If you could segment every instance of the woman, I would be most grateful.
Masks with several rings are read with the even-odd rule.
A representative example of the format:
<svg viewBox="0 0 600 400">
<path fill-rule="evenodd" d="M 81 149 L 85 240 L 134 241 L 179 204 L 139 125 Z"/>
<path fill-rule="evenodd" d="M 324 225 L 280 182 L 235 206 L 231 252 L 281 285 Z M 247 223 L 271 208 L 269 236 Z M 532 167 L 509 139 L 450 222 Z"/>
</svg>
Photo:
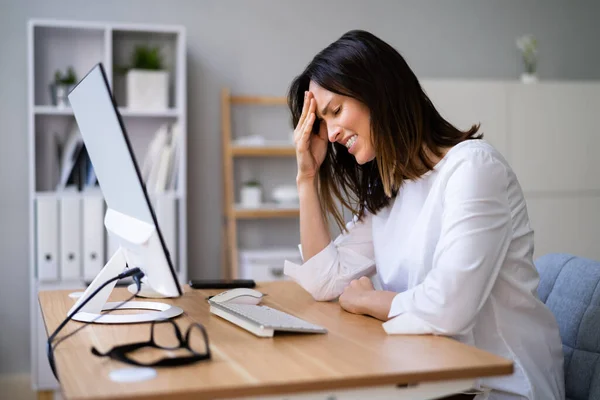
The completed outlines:
<svg viewBox="0 0 600 400">
<path fill-rule="evenodd" d="M 382 40 L 365 31 L 350 31 L 321 51 L 291 85 L 288 100 L 293 118 L 298 168 L 297 183 L 300 199 L 300 228 L 303 265 L 287 263 L 285 272 L 319 300 L 339 299 L 339 304 L 348 312 L 369 315 L 384 321 L 383 327 L 388 334 L 427 334 L 446 335 L 515 361 L 512 376 L 481 379 L 476 389 L 477 397 L 461 395 L 454 398 L 547 400 L 564 398 L 563 357 L 560 337 L 554 317 L 537 296 L 538 275 L 533 263 L 533 233 L 529 223 L 524 197 L 515 175 L 503 157 L 478 132 L 478 125 L 461 132 L 438 113 L 402 56 Z M 327 226 L 327 215 L 333 217 L 344 231 L 332 242 Z M 345 226 L 336 204 L 342 204 L 356 216 Z M 375 290 L 370 278 L 375 275 L 383 290 Z"/>
</svg>

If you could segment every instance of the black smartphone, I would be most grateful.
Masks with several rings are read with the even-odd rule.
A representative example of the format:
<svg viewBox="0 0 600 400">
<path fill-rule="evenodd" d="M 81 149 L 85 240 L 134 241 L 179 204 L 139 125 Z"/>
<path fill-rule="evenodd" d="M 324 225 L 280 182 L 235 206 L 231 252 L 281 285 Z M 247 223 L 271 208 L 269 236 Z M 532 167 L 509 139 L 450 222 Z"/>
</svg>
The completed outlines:
<svg viewBox="0 0 600 400">
<path fill-rule="evenodd" d="M 250 279 L 193 279 L 189 281 L 189 287 L 196 289 L 221 289 L 244 288 L 254 288 L 256 285 L 255 281 Z"/>
</svg>

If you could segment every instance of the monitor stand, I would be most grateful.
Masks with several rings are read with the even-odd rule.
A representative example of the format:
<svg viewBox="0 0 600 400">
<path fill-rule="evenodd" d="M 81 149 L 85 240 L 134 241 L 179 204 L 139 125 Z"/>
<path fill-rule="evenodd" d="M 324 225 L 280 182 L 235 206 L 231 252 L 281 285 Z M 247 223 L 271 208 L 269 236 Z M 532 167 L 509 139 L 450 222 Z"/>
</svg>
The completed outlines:
<svg viewBox="0 0 600 400">
<path fill-rule="evenodd" d="M 156 291 L 148 284 L 147 284 L 145 279 L 143 277 L 141 284 L 141 288 L 138 293 L 137 284 L 135 283 L 130 284 L 127 288 L 130 293 L 134 294 L 138 297 L 149 298 L 164 298 L 165 296 L 160 293 Z"/>
<path fill-rule="evenodd" d="M 116 285 L 116 280 L 107 285 L 88 301 L 88 303 L 71 318 L 76 321 L 109 324 L 138 323 L 171 318 L 181 315 L 183 311 L 180 307 L 153 301 L 131 301 L 122 305 L 118 302 L 107 302 L 108 298 Z M 107 229 L 120 238 L 125 245 L 145 244 L 154 233 L 154 229 L 149 230 L 146 224 L 109 209 L 106 214 L 105 223 Z M 122 245 L 118 249 L 98 274 L 75 304 L 69 311 L 69 315 L 84 301 L 105 282 L 121 274 L 127 267 L 128 249 Z M 118 310 L 152 310 L 152 312 L 131 314 L 102 314 L 102 312 L 118 307 Z"/>
</svg>

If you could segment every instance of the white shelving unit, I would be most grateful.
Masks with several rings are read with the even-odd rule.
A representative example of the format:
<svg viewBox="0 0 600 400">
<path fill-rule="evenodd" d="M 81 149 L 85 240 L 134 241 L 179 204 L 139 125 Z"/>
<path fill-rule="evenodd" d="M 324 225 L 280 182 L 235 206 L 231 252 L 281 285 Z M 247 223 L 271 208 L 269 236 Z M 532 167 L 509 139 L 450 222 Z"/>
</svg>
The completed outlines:
<svg viewBox="0 0 600 400">
<path fill-rule="evenodd" d="M 30 172 L 29 176 L 30 272 L 31 310 L 31 373 L 33 389 L 45 395 L 59 387 L 50 370 L 45 353 L 46 332 L 40 314 L 37 297 L 40 290 L 68 289 L 76 290 L 85 288 L 83 273 L 80 279 L 61 279 L 60 273 L 57 280 L 40 282 L 37 261 L 37 239 L 36 205 L 39 199 L 56 198 L 58 203 L 66 196 L 54 191 L 56 184 L 47 168 L 58 170 L 59 156 L 49 166 L 47 155 L 52 152 L 54 144 L 48 137 L 65 138 L 68 129 L 75 123 L 72 109 L 54 106 L 49 86 L 57 69 L 63 70 L 72 65 L 79 81 L 97 62 L 103 62 L 111 89 L 118 105 L 139 166 L 144 160 L 147 147 L 159 127 L 166 123 L 177 123 L 180 129 L 178 137 L 179 152 L 177 181 L 174 190 L 158 194 L 148 193 L 152 199 L 174 200 L 175 220 L 170 229 L 174 231 L 174 240 L 168 246 L 181 283 L 187 282 L 187 251 L 186 156 L 187 152 L 186 45 L 185 29 L 179 26 L 125 24 L 118 23 L 45 20 L 31 20 L 28 24 L 28 127 Z M 169 73 L 169 108 L 162 111 L 133 110 L 126 108 L 125 77 L 114 72 L 114 66 L 128 65 L 133 48 L 139 44 L 158 45 Z M 102 225 L 102 232 L 105 236 L 104 263 L 110 255 L 109 241 Z M 74 194 L 82 200 L 90 194 L 82 191 Z"/>
</svg>

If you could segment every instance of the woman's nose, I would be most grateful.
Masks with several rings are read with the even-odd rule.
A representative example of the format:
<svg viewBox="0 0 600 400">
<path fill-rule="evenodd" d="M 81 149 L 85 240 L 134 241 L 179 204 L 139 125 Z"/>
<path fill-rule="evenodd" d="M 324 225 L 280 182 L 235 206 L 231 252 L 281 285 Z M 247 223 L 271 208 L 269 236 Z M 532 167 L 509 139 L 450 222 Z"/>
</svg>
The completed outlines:
<svg viewBox="0 0 600 400">
<path fill-rule="evenodd" d="M 337 141 L 341 133 L 341 129 L 338 127 L 333 127 L 329 126 L 327 127 L 328 131 L 328 137 L 330 142 L 332 142 L 332 143 Z"/>
</svg>

